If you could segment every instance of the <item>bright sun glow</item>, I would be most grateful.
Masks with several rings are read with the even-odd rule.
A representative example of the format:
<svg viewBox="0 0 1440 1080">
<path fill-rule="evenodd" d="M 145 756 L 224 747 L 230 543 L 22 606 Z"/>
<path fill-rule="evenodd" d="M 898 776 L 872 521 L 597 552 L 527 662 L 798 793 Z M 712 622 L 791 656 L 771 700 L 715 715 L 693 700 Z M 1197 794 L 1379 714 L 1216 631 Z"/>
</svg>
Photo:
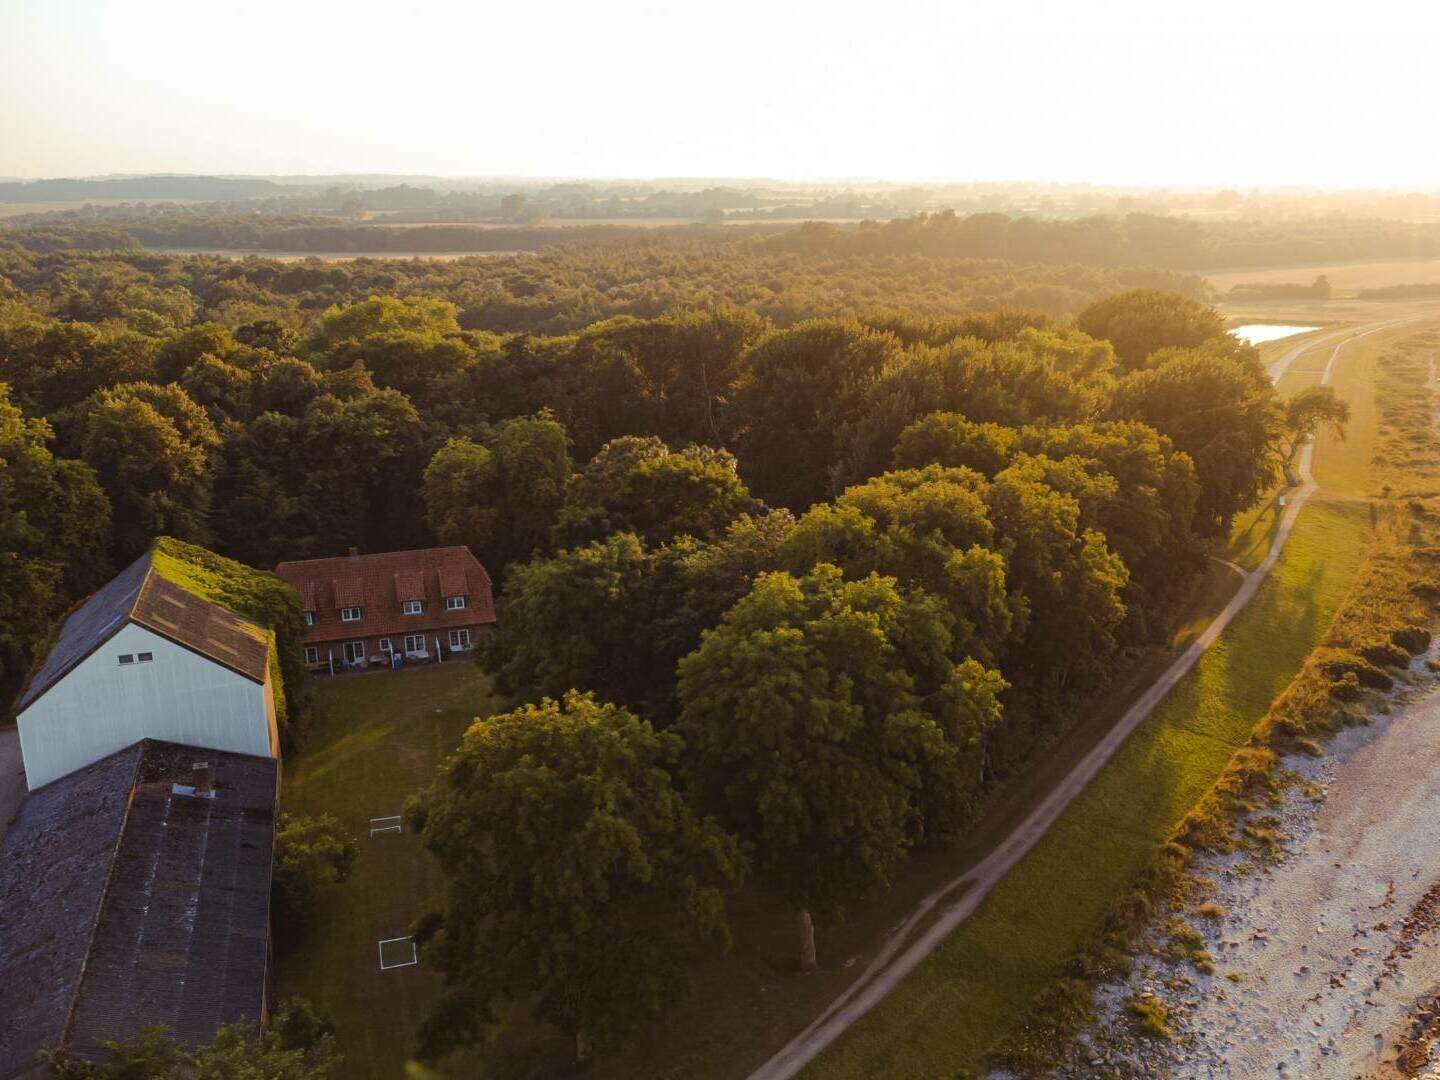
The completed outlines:
<svg viewBox="0 0 1440 1080">
<path fill-rule="evenodd" d="M 624 0 L 609 3 L 315 2 L 180 3 L 175 0 L 5 0 L 0 5 L 0 175 L 28 177 L 153 171 L 259 173 L 375 172 L 486 175 L 1056 180 L 1122 184 L 1432 186 L 1437 180 L 1432 142 L 1437 24 L 1435 5 L 1375 2 L 1331 17 L 1323 3 L 1210 1 L 1198 11 L 1157 0 L 1008 0 L 703 4 Z"/>
</svg>

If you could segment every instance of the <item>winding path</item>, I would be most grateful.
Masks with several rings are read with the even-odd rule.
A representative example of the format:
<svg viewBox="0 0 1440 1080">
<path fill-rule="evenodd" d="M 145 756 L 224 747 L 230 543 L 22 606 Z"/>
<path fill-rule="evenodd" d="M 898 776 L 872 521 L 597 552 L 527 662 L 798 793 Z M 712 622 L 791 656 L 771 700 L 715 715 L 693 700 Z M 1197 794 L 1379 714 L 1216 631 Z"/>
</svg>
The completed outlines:
<svg viewBox="0 0 1440 1080">
<path fill-rule="evenodd" d="M 986 857 L 959 876 L 928 895 L 901 924 L 861 974 L 806 1029 L 750 1075 L 749 1080 L 789 1080 L 868 1011 L 936 949 L 940 943 L 976 910 L 997 883 L 1025 856 L 1128 737 L 1194 665 L 1256 593 L 1278 560 L 1303 506 L 1318 487 L 1311 473 L 1313 445 L 1305 446 L 1297 468 L 1303 484 L 1293 492 L 1279 528 L 1262 563 L 1244 577 L 1237 592 L 1200 635 L 1145 692 L 1064 779 Z M 1351 342 L 1426 316 L 1421 315 L 1328 332 L 1288 351 L 1266 367 L 1273 381 L 1278 381 L 1298 357 L 1309 350 L 1335 342 L 1320 383 L 1329 383 L 1339 351 Z"/>
</svg>

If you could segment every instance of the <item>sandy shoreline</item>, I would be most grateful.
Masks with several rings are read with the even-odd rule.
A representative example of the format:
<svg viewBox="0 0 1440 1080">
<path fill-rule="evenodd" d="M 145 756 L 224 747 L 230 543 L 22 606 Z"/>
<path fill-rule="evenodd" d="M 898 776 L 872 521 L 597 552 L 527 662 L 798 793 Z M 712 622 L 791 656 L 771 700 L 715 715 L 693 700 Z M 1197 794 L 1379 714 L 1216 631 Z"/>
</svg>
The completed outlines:
<svg viewBox="0 0 1440 1080">
<path fill-rule="evenodd" d="M 1396 1061 L 1425 1023 L 1440 1024 L 1440 774 L 1440 680 L 1424 663 L 1440 655 L 1438 646 L 1411 664 L 1415 684 L 1397 689 L 1367 724 L 1337 733 L 1321 758 L 1293 757 L 1282 763 L 1291 780 L 1279 805 L 1262 809 L 1249 819 L 1256 841 L 1243 851 L 1198 859 L 1192 871 L 1208 883 L 1180 915 L 1201 935 L 1215 971 L 1202 973 L 1190 961 L 1165 957 L 1169 934 L 1159 928 L 1150 936 L 1129 980 L 1102 993 L 1106 1020 L 1084 1039 L 1069 1074 L 1194 1077 L 1392 1077 L 1404 1075 Z M 1138 1038 L 1126 1012 L 1127 1001 L 1150 994 L 1165 1004 L 1174 1040 Z"/>
</svg>

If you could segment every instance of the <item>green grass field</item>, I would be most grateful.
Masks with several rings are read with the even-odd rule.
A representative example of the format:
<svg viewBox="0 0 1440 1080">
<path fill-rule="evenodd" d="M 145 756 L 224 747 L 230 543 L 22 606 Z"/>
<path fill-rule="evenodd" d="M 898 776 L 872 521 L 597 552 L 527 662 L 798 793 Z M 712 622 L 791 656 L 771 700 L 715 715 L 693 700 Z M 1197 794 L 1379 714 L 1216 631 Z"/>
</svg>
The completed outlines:
<svg viewBox="0 0 1440 1080">
<path fill-rule="evenodd" d="M 370 818 L 399 814 L 408 795 L 428 783 L 474 717 L 494 710 L 489 681 L 474 663 L 460 662 L 405 671 L 354 675 L 315 682 L 314 721 L 299 752 L 285 758 L 281 811 L 335 815 L 360 850 L 350 881 L 325 892 L 308 930 L 298 940 L 281 942 L 277 948 L 276 996 L 304 996 L 332 1014 L 345 1058 L 343 1077 L 392 1080 L 402 1075 L 415 1031 L 439 988 L 436 976 L 421 966 L 379 971 L 377 941 L 408 934 L 413 921 L 439 899 L 440 872 L 413 834 L 368 836 Z"/>
<path fill-rule="evenodd" d="M 1099 932 L 1112 903 L 1153 860 L 1159 845 L 1218 777 L 1234 750 L 1247 741 L 1254 725 L 1299 668 L 1349 590 L 1363 561 L 1371 529 L 1366 493 L 1376 422 L 1370 378 L 1387 333 L 1342 351 L 1332 382 L 1352 406 L 1352 422 L 1345 442 L 1324 436 L 1317 447 L 1315 473 L 1322 487 L 1303 511 L 1279 562 L 1250 604 L 1031 852 L 941 948 L 809 1068 L 804 1075 L 828 1078 L 953 1076 L 960 1068 L 975 1067 L 984 1053 L 1023 1015 L 1035 995 L 1057 976 L 1076 948 Z M 1238 521 L 1225 556 L 1245 566 L 1257 565 L 1268 546 L 1279 516 L 1265 505 Z M 1329 348 L 1301 356 L 1281 386 L 1284 394 L 1319 379 Z"/>
</svg>

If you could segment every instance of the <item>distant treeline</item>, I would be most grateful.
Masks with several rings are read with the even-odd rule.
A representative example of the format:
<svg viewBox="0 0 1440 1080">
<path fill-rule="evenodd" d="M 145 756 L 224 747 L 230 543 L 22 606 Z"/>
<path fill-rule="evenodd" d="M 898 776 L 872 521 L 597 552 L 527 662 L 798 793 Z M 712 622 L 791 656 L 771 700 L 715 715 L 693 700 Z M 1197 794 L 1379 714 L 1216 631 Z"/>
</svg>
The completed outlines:
<svg viewBox="0 0 1440 1080">
<path fill-rule="evenodd" d="M 25 203 L 125 199 L 185 199 L 206 200 L 259 198 L 278 195 L 287 189 L 274 181 L 255 178 L 233 178 L 198 176 L 150 176 L 104 179 L 51 179 L 0 183 L 0 203 Z"/>
<path fill-rule="evenodd" d="M 948 212 L 882 222 L 865 222 L 852 229 L 813 221 L 769 240 L 777 249 L 878 254 L 917 253 L 1012 259 L 1029 262 L 1071 262 L 1100 265 L 1144 264 L 1196 270 L 1403 257 L 1440 257 L 1440 225 L 1333 217 L 1321 217 L 1279 222 L 1232 221 L 1218 222 L 1146 214 L 1112 215 L 1066 220 L 1050 220 L 986 213 L 962 217 Z"/>
<path fill-rule="evenodd" d="M 1202 299 L 1208 290 L 1201 278 L 1163 269 L 1011 264 L 997 261 L 913 256 L 882 258 L 773 252 L 755 240 L 658 238 L 642 232 L 636 243 L 553 249 L 534 255 L 502 255 L 454 260 L 376 259 L 284 262 L 258 257 L 241 259 L 120 250 L 74 251 L 20 246 L 33 234 L 0 232 L 0 298 L 6 277 L 47 311 L 60 317 L 95 322 L 116 320 L 139 332 L 158 333 L 189 324 L 198 314 L 233 327 L 263 316 L 298 329 L 307 327 L 328 307 L 382 295 L 442 299 L 456 304 L 463 329 L 552 334 L 568 333 L 602 319 L 624 315 L 650 319 L 676 309 L 735 305 L 783 327 L 816 316 L 856 316 L 904 312 L 913 317 L 949 319 L 1003 307 L 1020 307 L 1058 317 L 1069 316 L 1097 298 L 1126 288 L 1152 287 Z"/>
<path fill-rule="evenodd" d="M 1332 287 L 1327 275 L 1318 275 L 1310 285 L 1296 282 L 1272 283 L 1251 282 L 1237 284 L 1228 291 L 1225 298 L 1232 302 L 1252 302 L 1278 300 L 1330 300 L 1332 293 Z"/>
<path fill-rule="evenodd" d="M 79 212 L 46 216 L 12 229 L 10 234 L 23 246 L 35 251 L 82 250 L 184 249 L 189 248 L 291 253 L 413 253 L 436 254 L 500 251 L 527 251 L 567 244 L 643 241 L 649 231 L 607 225 L 555 227 L 535 226 L 492 227 L 461 223 L 393 227 L 385 225 L 347 223 L 319 215 L 273 217 L 229 212 L 200 215 L 156 213 L 88 222 Z"/>
<path fill-rule="evenodd" d="M 1358 292 L 1359 299 L 1382 300 L 1430 299 L 1440 298 L 1440 283 L 1405 283 L 1391 286 L 1363 289 Z"/>
<path fill-rule="evenodd" d="M 1277 222 L 1216 221 L 1138 213 L 1063 219 L 981 213 L 962 216 L 947 212 L 847 225 L 811 221 L 797 227 L 771 226 L 763 239 L 771 251 L 821 255 L 916 255 L 1108 266 L 1143 265 L 1192 270 L 1407 257 L 1440 257 L 1440 225 L 1330 216 Z M 31 218 L 11 228 L 21 243 L 36 250 L 101 247 L 124 249 L 130 240 L 151 248 L 202 248 L 294 252 L 412 252 L 443 253 L 531 249 L 555 244 L 655 240 L 638 230 L 612 226 L 545 227 L 541 226 L 488 227 L 463 223 L 397 228 L 318 215 L 265 214 L 181 207 L 137 211 L 132 217 L 71 212 Z M 703 226 L 681 226 L 667 232 L 706 233 Z"/>
</svg>

